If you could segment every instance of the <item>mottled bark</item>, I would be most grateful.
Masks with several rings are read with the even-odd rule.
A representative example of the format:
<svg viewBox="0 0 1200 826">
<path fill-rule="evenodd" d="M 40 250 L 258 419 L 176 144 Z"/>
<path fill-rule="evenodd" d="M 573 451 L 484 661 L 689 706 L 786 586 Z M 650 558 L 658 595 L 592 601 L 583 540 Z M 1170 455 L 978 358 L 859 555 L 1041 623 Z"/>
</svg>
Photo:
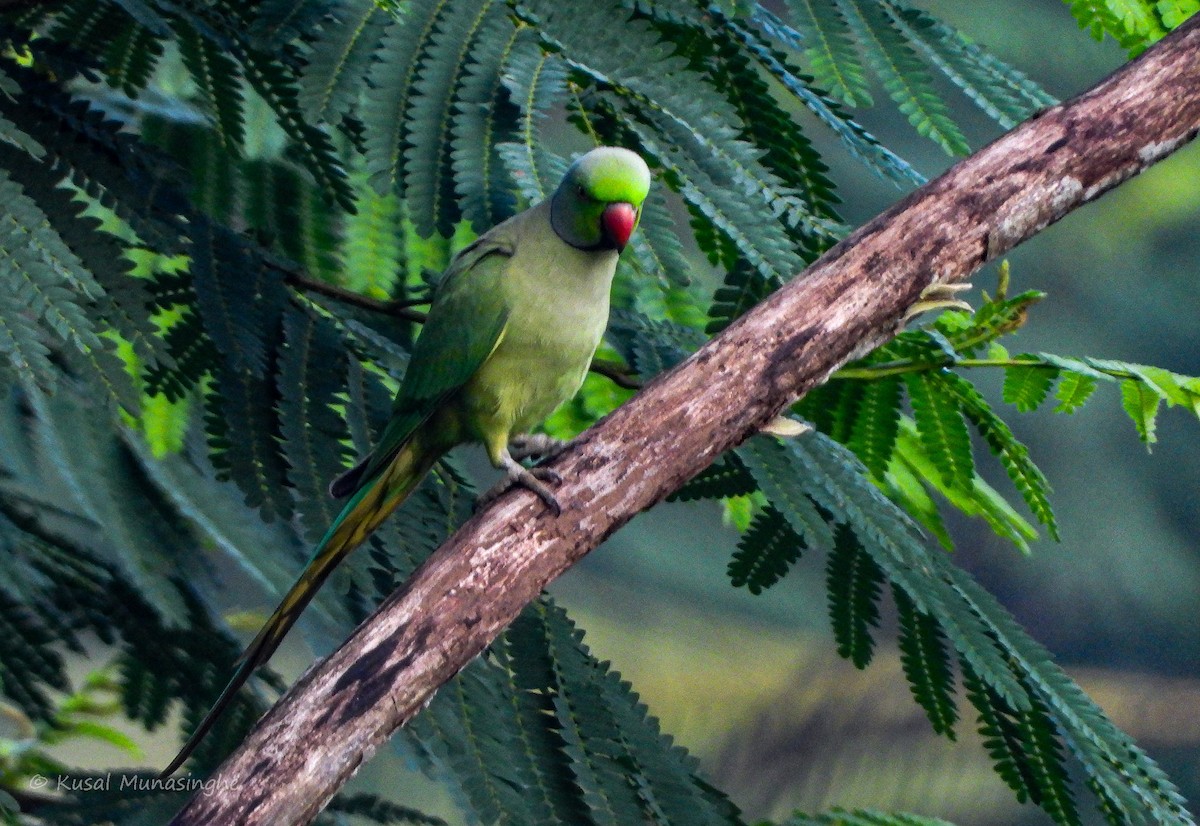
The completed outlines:
<svg viewBox="0 0 1200 826">
<path fill-rule="evenodd" d="M 1179 147 L 1200 131 L 1200 16 L 1092 90 L 1067 104 L 1048 109 L 928 184 L 850 236 L 797 278 L 588 432 L 552 463 L 566 481 L 556 490 L 564 512 L 555 519 L 531 492 L 509 493 L 467 523 L 333 655 L 310 670 L 274 708 L 218 771 L 215 794 L 194 797 L 173 823 L 199 826 L 307 823 L 389 735 L 420 711 L 435 691 L 492 641 L 544 587 L 636 514 L 657 503 L 729 448 L 743 441 L 840 365 L 894 335 L 903 313 L 931 283 L 956 281 Z"/>
</svg>

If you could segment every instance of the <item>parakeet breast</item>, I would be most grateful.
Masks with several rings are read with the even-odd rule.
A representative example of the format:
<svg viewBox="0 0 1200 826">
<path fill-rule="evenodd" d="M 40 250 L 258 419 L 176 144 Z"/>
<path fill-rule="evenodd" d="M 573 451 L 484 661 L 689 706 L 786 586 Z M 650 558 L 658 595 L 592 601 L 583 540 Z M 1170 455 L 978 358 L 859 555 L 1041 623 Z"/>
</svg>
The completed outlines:
<svg viewBox="0 0 1200 826">
<path fill-rule="evenodd" d="M 503 280 L 509 322 L 494 352 L 465 388 L 469 408 L 468 419 L 478 437 L 490 442 L 502 429 L 506 435 L 528 432 L 577 392 L 607 324 L 611 284 L 617 260 L 616 251 L 585 251 L 572 248 L 552 233 L 522 232 Z M 537 209 L 530 211 L 531 223 L 539 217 Z"/>
</svg>

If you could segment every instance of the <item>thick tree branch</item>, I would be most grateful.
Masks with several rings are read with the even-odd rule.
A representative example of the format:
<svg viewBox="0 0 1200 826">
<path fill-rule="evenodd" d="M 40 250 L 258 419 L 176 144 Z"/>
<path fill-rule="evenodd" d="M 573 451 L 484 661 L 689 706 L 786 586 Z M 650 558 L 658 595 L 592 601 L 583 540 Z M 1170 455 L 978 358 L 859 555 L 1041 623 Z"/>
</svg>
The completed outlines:
<svg viewBox="0 0 1200 826">
<path fill-rule="evenodd" d="M 654 380 L 635 398 L 585 434 L 552 464 L 565 480 L 556 492 L 564 510 L 557 519 L 529 492 L 507 494 L 465 525 L 334 654 L 311 669 L 273 709 L 218 771 L 213 794 L 196 795 L 174 823 L 200 826 L 306 823 L 390 734 L 422 709 L 434 692 L 491 642 L 544 587 L 636 514 L 657 503 L 728 448 L 745 440 L 800 395 L 827 378 L 839 365 L 892 336 L 904 312 L 930 283 L 958 280 L 1070 212 L 1162 158 L 1200 132 L 1200 23 L 1199 16 L 1091 91 L 1064 105 L 1046 111 L 947 172 L 850 236 L 798 278 L 770 297 L 673 371 Z"/>
</svg>

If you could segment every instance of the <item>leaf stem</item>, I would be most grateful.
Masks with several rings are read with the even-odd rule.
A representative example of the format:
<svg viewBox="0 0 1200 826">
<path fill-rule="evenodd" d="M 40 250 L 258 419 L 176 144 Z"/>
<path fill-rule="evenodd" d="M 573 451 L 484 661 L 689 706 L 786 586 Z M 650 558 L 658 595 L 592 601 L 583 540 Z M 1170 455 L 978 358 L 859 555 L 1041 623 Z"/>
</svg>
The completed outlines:
<svg viewBox="0 0 1200 826">
<path fill-rule="evenodd" d="M 953 359 L 947 358 L 942 360 L 928 361 L 898 361 L 841 369 L 830 376 L 830 380 L 873 380 L 898 375 L 936 370 L 953 367 L 972 368 L 984 368 L 995 367 L 999 368 L 1022 367 L 1062 370 L 1066 368 L 1048 361 L 1013 358 L 971 358 Z M 1095 371 L 1119 379 L 1138 379 L 1137 375 L 1131 371 L 1088 365 Z"/>
<path fill-rule="evenodd" d="M 295 272 L 288 271 L 285 277 L 288 284 L 300 290 L 325 296 L 358 308 L 420 323 L 425 322 L 426 314 L 410 308 L 428 302 L 427 298 L 400 300 L 379 300 L 321 281 L 310 278 Z"/>
<path fill-rule="evenodd" d="M 630 374 L 625 367 L 615 362 L 597 358 L 593 360 L 589 368 L 590 371 L 606 377 L 622 388 L 635 390 L 639 389 L 644 385 L 641 381 Z"/>
</svg>

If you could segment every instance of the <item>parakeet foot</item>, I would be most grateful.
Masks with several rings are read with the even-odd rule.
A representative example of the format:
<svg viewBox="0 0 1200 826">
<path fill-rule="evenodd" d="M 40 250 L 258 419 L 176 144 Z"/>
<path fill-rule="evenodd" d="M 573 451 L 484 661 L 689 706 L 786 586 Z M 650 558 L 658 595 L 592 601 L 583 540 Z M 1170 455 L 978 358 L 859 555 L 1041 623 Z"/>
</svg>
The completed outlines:
<svg viewBox="0 0 1200 826">
<path fill-rule="evenodd" d="M 918 301 L 909 307 L 903 316 L 903 320 L 905 324 L 913 318 L 926 312 L 944 309 L 960 309 L 969 312 L 973 310 L 969 303 L 957 297 L 958 293 L 971 289 L 972 285 L 968 283 L 933 283 L 923 290 Z"/>
<path fill-rule="evenodd" d="M 508 445 L 510 456 L 517 461 L 528 458 L 539 460 L 552 459 L 567 449 L 571 442 L 554 438 L 545 434 L 522 434 L 514 437 L 510 440 Z"/>
<path fill-rule="evenodd" d="M 501 458 L 502 468 L 507 474 L 506 478 L 478 497 L 475 506 L 477 510 L 482 508 L 515 486 L 521 486 L 537 494 L 556 516 L 561 515 L 561 507 L 557 499 L 544 482 L 560 485 L 562 478 L 558 473 L 548 468 L 526 468 L 520 464 L 506 451 Z"/>
</svg>

